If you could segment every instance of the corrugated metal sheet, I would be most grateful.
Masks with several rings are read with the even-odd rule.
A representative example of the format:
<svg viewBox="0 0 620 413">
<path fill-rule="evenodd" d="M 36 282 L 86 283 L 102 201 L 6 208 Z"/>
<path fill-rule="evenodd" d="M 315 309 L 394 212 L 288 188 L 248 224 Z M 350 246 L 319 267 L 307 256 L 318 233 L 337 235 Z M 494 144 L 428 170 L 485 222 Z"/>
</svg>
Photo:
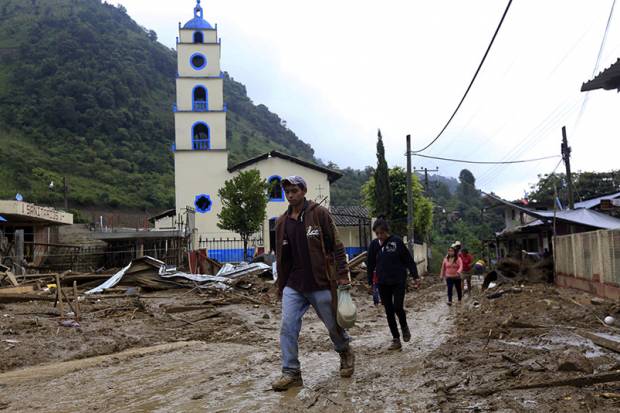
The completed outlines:
<svg viewBox="0 0 620 413">
<path fill-rule="evenodd" d="M 582 92 L 594 90 L 599 89 L 603 89 L 607 90 L 618 89 L 620 92 L 620 57 L 616 62 L 606 69 L 602 71 L 595 77 L 591 80 L 582 84 L 581 90 Z"/>
</svg>

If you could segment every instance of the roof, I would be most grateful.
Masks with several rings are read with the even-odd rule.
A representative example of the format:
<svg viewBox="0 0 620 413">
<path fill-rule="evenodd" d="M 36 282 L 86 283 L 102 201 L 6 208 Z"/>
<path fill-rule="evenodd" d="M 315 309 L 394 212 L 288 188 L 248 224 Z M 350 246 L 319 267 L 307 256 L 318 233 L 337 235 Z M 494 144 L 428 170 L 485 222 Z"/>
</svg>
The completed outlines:
<svg viewBox="0 0 620 413">
<path fill-rule="evenodd" d="M 118 232 L 104 232 L 96 233 L 92 238 L 104 241 L 111 241 L 149 239 L 160 239 L 181 238 L 185 237 L 183 231 L 178 230 L 164 231 L 155 231 L 157 230 L 147 231 L 139 230 L 139 231 L 127 229 L 126 231 Z"/>
<path fill-rule="evenodd" d="M 73 224 L 73 215 L 69 213 L 50 207 L 42 206 L 22 201 L 12 200 L 0 200 L 0 213 L 5 221 L 10 221 L 12 225 L 25 224 L 37 224 L 60 225 L 68 225 Z"/>
<path fill-rule="evenodd" d="M 582 84 L 581 91 L 584 92 L 599 89 L 603 89 L 607 90 L 618 89 L 620 92 L 620 57 L 616 62 L 606 69 L 602 71 L 591 80 Z"/>
<path fill-rule="evenodd" d="M 360 224 L 360 220 L 365 221 L 370 221 L 370 215 L 368 209 L 364 207 L 360 206 L 330 206 L 329 210 L 332 215 L 334 221 L 337 226 L 357 226 Z"/>
<path fill-rule="evenodd" d="M 310 169 L 313 169 L 328 175 L 328 179 L 330 183 L 335 181 L 342 177 L 342 173 L 301 159 L 276 151 L 272 151 L 247 160 L 231 167 L 227 170 L 231 172 L 244 169 L 253 164 L 271 158 L 278 158 L 290 161 Z"/>
<path fill-rule="evenodd" d="M 152 223 L 158 220 L 163 218 L 175 216 L 176 214 L 176 209 L 173 208 L 162 212 L 149 218 L 148 217 L 148 221 Z"/>
<path fill-rule="evenodd" d="M 194 18 L 188 21 L 183 27 L 183 29 L 211 29 L 212 27 L 203 17 L 203 11 L 200 5 L 200 0 L 197 0 L 197 4 L 194 10 Z"/>
<path fill-rule="evenodd" d="M 494 195 L 488 195 L 494 199 L 538 219 L 542 221 L 549 221 L 554 219 L 565 221 L 573 224 L 577 224 L 602 229 L 620 229 L 620 219 L 615 218 L 605 214 L 588 209 L 580 208 L 580 209 L 556 211 L 550 210 L 532 210 L 505 200 Z"/>
<path fill-rule="evenodd" d="M 609 200 L 613 199 L 620 198 L 620 192 L 616 192 L 618 193 L 609 194 L 579 202 L 575 203 L 575 208 L 581 208 L 590 209 L 596 207 L 600 205 L 601 201 L 605 200 Z"/>
</svg>

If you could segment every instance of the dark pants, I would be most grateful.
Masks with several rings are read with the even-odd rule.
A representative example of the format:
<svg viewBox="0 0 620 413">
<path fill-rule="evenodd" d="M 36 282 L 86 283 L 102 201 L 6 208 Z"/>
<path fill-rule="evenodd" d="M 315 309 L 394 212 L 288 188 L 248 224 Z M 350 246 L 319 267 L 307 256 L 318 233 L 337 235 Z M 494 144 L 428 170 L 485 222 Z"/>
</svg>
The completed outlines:
<svg viewBox="0 0 620 413">
<path fill-rule="evenodd" d="M 403 283 L 404 284 L 388 285 L 379 284 L 379 291 L 382 303 L 383 303 L 385 310 L 389 327 L 393 338 L 398 339 L 400 336 L 395 316 L 398 316 L 400 324 L 402 330 L 408 330 L 406 315 L 404 308 L 404 298 L 407 284 Z"/>
<path fill-rule="evenodd" d="M 461 301 L 462 297 L 462 286 L 461 282 L 462 282 L 461 278 L 454 278 L 446 277 L 448 296 L 448 301 L 452 303 L 453 291 L 453 287 L 455 287 L 457 292 L 458 300 Z"/>
</svg>

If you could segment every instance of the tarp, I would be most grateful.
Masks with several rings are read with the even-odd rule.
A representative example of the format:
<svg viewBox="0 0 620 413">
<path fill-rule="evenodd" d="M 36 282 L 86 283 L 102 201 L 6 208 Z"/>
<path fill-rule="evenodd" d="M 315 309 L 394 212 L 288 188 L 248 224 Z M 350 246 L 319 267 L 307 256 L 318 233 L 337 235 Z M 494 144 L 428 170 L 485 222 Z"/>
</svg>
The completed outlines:
<svg viewBox="0 0 620 413">
<path fill-rule="evenodd" d="M 7 222 L 7 221 L 4 217 L 0 216 L 0 222 Z"/>
</svg>

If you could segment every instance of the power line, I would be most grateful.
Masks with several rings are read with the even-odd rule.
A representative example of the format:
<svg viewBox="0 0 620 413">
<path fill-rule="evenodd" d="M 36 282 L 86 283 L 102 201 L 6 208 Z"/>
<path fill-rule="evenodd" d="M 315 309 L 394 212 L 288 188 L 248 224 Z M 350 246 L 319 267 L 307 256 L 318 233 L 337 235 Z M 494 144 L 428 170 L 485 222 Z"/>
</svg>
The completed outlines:
<svg viewBox="0 0 620 413">
<path fill-rule="evenodd" d="M 427 145 L 423 148 L 413 152 L 416 153 L 423 152 L 436 142 L 447 128 L 453 119 L 463 103 L 474 83 L 485 61 L 501 27 L 513 0 L 509 0 L 505 10 L 498 25 L 492 38 L 480 63 L 477 69 L 464 94 L 456 108 L 450 117 L 437 136 Z"/>
<path fill-rule="evenodd" d="M 440 160 L 454 162 L 472 164 L 491 164 L 495 165 L 510 164 L 514 164 L 532 162 L 539 161 L 556 158 L 560 157 L 560 155 L 555 155 L 538 158 L 530 159 L 519 160 L 507 161 L 473 161 L 456 159 L 425 155 L 413 153 L 414 156 L 422 157 L 424 158 Z"/>
</svg>

